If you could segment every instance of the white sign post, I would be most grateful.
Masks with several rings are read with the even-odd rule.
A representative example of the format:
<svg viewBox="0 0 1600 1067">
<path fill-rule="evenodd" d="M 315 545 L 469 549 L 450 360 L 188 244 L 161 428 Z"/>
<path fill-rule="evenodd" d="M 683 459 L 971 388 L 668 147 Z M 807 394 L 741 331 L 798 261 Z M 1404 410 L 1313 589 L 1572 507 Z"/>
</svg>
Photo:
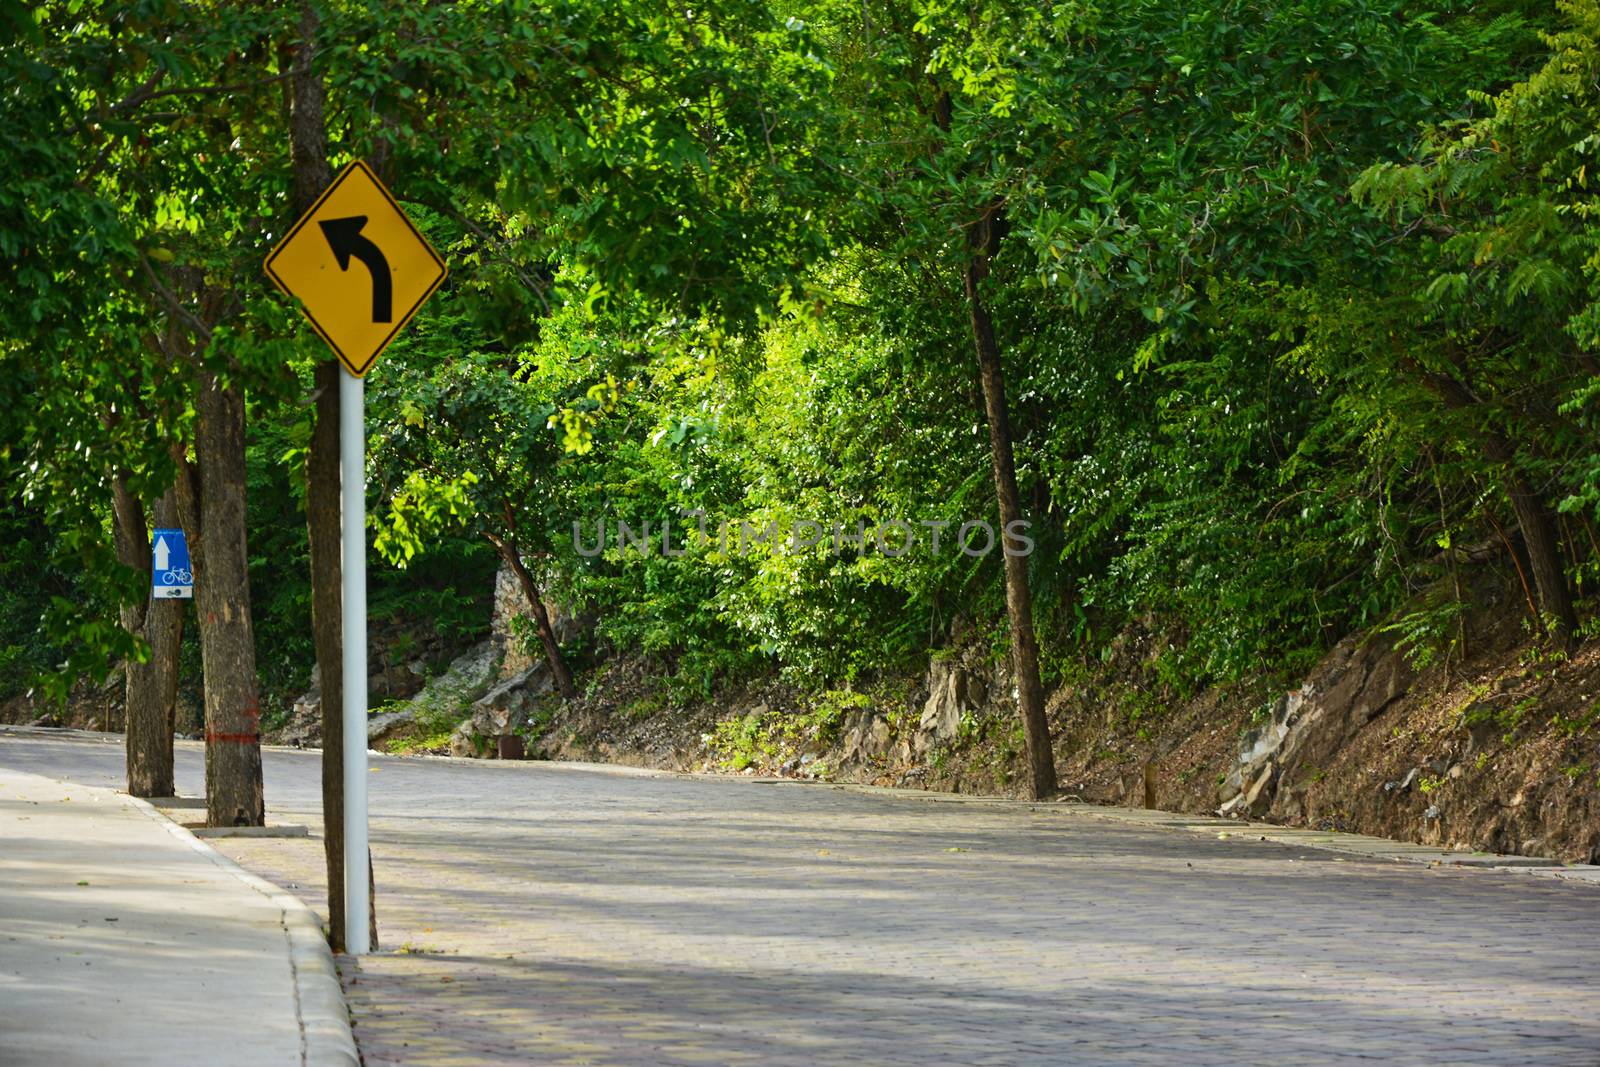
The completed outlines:
<svg viewBox="0 0 1600 1067">
<path fill-rule="evenodd" d="M 340 449 L 342 528 L 342 623 L 344 832 L 345 946 L 352 956 L 369 953 L 369 869 L 367 778 L 367 687 L 366 580 L 364 490 L 364 380 L 346 371 L 340 379 Z"/>
</svg>

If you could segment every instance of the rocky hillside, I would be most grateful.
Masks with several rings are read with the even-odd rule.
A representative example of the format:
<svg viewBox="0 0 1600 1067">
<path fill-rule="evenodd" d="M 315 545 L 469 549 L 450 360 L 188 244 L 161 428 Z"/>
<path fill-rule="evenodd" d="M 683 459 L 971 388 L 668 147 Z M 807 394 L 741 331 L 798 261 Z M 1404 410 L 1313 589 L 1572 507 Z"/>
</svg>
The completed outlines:
<svg viewBox="0 0 1600 1067">
<path fill-rule="evenodd" d="M 1514 590 L 1479 589 L 1486 610 L 1464 623 L 1455 649 L 1424 668 L 1382 635 L 1356 635 L 1340 643 L 1292 690 L 1274 692 L 1243 686 L 1180 698 L 1156 680 L 1157 634 L 1124 632 L 1101 668 L 1052 694 L 1050 710 L 1063 789 L 1089 800 L 1192 812 L 1218 812 L 1291 824 L 1386 835 L 1430 844 L 1600 862 L 1600 642 L 1588 642 L 1570 657 L 1550 656 L 1525 635 Z M 544 666 L 515 650 L 505 618 L 518 610 L 514 590 L 501 584 L 494 638 L 452 667 L 448 710 L 434 700 L 375 721 L 374 740 L 398 750 L 596 760 L 673 769 L 792 776 L 981 793 L 1013 793 L 1024 764 L 1007 666 L 977 634 L 960 635 L 917 677 L 885 676 L 849 689 L 817 689 L 774 676 L 727 686 L 710 701 L 673 702 L 666 665 L 635 655 L 613 655 L 587 671 L 582 696 L 564 706 L 552 696 Z M 576 633 L 579 622 L 563 615 L 563 632 Z"/>
</svg>

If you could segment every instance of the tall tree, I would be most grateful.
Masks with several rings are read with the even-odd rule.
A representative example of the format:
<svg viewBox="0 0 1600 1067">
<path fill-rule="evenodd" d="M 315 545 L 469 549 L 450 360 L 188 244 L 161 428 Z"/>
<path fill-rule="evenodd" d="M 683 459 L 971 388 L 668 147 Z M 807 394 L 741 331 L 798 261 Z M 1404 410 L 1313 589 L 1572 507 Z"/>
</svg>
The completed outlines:
<svg viewBox="0 0 1600 1067">
<path fill-rule="evenodd" d="M 176 497 L 191 548 L 205 685 L 207 823 L 213 826 L 261 826 L 266 821 L 260 747 L 261 715 L 248 575 L 245 439 L 245 402 L 242 387 L 219 371 L 202 366 L 197 377 L 195 459 L 182 465 Z"/>
<path fill-rule="evenodd" d="M 44 9 L 9 27 L 0 54 L 12 92 L 6 98 L 8 168 L 29 178 L 0 195 L 6 277 L 5 398 L 0 457 L 17 467 L 18 484 L 28 498 L 44 505 L 77 577 L 78 595 L 51 601 L 41 622 L 67 653 L 56 674 L 45 674 L 43 690 L 63 699 L 78 675 L 99 676 L 119 661 L 124 672 L 128 791 L 140 796 L 172 794 L 172 727 L 183 604 L 150 598 L 150 545 L 146 517 L 153 507 L 159 522 L 176 523 L 171 497 L 162 491 L 172 478 L 171 445 L 182 431 L 184 401 L 179 379 L 155 352 L 160 325 L 152 326 L 144 298 L 126 283 L 135 252 L 135 230 L 104 194 L 107 171 L 121 142 L 99 126 L 84 100 L 101 100 L 118 88 L 100 61 L 104 46 L 92 31 L 62 38 L 51 35 L 59 11 Z M 103 626 L 103 614 L 120 615 L 120 627 Z"/>
<path fill-rule="evenodd" d="M 1592 439 L 1580 420 L 1593 420 L 1594 383 L 1600 374 L 1599 276 L 1590 253 L 1597 240 L 1595 199 L 1586 179 L 1595 157 L 1589 139 L 1572 137 L 1600 113 L 1594 78 L 1600 70 L 1600 5 L 1591 0 L 1560 3 L 1563 27 L 1547 37 L 1551 53 L 1539 68 L 1493 97 L 1478 96 L 1487 113 L 1433 126 L 1416 159 L 1375 164 L 1353 184 L 1357 198 L 1384 211 L 1397 225 L 1391 287 L 1383 302 L 1388 364 L 1426 388 L 1446 412 L 1434 418 L 1454 439 L 1478 450 L 1514 514 L 1537 599 L 1536 623 L 1560 646 L 1572 645 L 1579 623 L 1568 571 L 1576 556 L 1588 551 L 1562 535 L 1556 507 L 1562 489 L 1572 494 L 1559 504 L 1572 513 L 1593 509 L 1595 494 L 1586 480 L 1595 466 L 1572 459 Z"/>
<path fill-rule="evenodd" d="M 962 272 L 987 419 L 998 515 L 1003 539 L 1004 577 L 1013 671 L 1029 769 L 1029 793 L 1035 800 L 1053 795 L 1057 785 L 1053 751 L 1045 704 L 1026 555 L 1012 547 L 1010 534 L 1024 521 L 1016 475 L 1013 441 L 1001 354 L 982 288 L 1006 227 L 1002 204 L 990 204 L 968 230 L 970 256 Z"/>
<path fill-rule="evenodd" d="M 264 817 L 259 749 L 260 713 L 247 571 L 245 491 L 245 389 L 271 395 L 286 385 L 285 348 L 271 339 L 285 315 L 260 293 L 256 277 L 266 215 L 265 196 L 282 165 L 274 166 L 270 103 L 279 89 L 267 42 L 282 36 L 282 20 L 268 8 L 231 8 L 221 14 L 176 5 L 135 21 L 113 6 L 48 4 L 36 13 L 46 39 L 29 70 L 53 118 L 71 134 L 58 140 L 76 163 L 69 177 L 57 170 L 41 173 L 40 182 L 60 188 L 67 204 L 81 198 L 98 224 L 78 237 L 95 247 L 101 300 L 85 299 L 70 314 L 95 347 L 115 347 L 119 337 L 93 308 L 143 308 L 137 343 L 117 350 L 144 377 L 187 383 L 187 392 L 157 411 L 153 427 L 163 449 L 177 449 L 176 506 L 191 541 L 206 688 L 208 822 L 259 824 Z M 50 333 L 34 327 L 30 340 L 46 342 Z"/>
<path fill-rule="evenodd" d="M 127 789 L 131 795 L 142 797 L 167 797 L 175 794 L 173 742 L 176 697 L 179 679 L 179 647 L 183 630 L 184 600 L 153 596 L 149 532 L 142 504 L 129 488 L 125 475 L 115 479 L 113 507 L 117 550 L 120 561 L 145 577 L 146 600 L 123 606 L 122 619 L 124 628 L 148 646 L 148 657 L 132 655 L 125 658 L 125 734 Z M 178 520 L 174 493 L 170 489 L 159 501 L 154 514 L 156 528 L 173 528 Z"/>
<path fill-rule="evenodd" d="M 376 63 L 363 47 L 339 61 L 378 121 L 352 127 L 352 144 L 384 158 L 404 180 L 406 193 L 460 233 L 458 264 L 445 299 L 501 351 L 537 339 L 544 319 L 562 300 L 637 302 L 668 314 L 700 311 L 720 321 L 746 323 L 777 300 L 824 244 L 816 228 L 805 223 L 818 182 L 804 162 L 823 69 L 801 24 L 782 22 L 762 3 L 721 0 L 679 15 L 646 3 L 478 9 L 468 18 L 452 7 L 383 12 L 366 33 L 338 34 L 347 43 L 382 35 L 404 61 Z M 516 375 L 518 363 L 462 344 L 463 327 L 430 348 L 433 360 L 460 366 L 422 367 L 424 383 L 435 370 L 457 391 L 430 389 L 407 405 L 440 414 L 410 470 L 398 472 L 399 513 L 466 485 L 472 523 L 514 574 L 531 604 L 535 629 L 560 692 L 576 692 L 529 559 L 549 551 L 550 529 L 543 493 L 560 447 Z M 553 285 L 562 263 L 586 279 L 587 292 Z M 418 546 L 390 529 L 398 559 Z"/>
<path fill-rule="evenodd" d="M 990 308 L 995 262 L 1002 252 L 1012 200 L 1048 163 L 1056 133 L 1044 116 L 1014 117 L 989 79 L 998 71 L 1014 82 L 1017 76 L 992 60 L 1008 39 L 1045 49 L 1059 43 L 1048 20 L 1015 5 L 996 4 L 970 20 L 953 6 L 934 5 L 919 14 L 908 5 L 890 4 L 821 10 L 821 16 L 842 68 L 845 134 L 835 139 L 858 149 L 840 160 L 851 179 L 857 227 L 851 238 L 885 253 L 912 274 L 950 280 L 928 291 L 933 300 L 960 293 L 989 432 L 994 497 L 1005 549 L 1003 572 L 1017 710 L 1025 741 L 1029 795 L 1038 799 L 1055 793 L 1057 783 L 1034 625 L 1029 559 L 1011 535 L 1024 518 L 1005 377 L 1003 348 Z"/>
<path fill-rule="evenodd" d="M 558 407 L 507 360 L 472 352 L 442 366 L 431 375 L 401 374 L 393 378 L 391 408 L 399 417 L 375 428 L 374 447 L 378 467 L 398 480 L 383 493 L 389 506 L 375 546 L 388 558 L 402 566 L 445 528 L 461 522 L 491 544 L 529 602 L 534 628 L 555 685 L 564 699 L 576 695 L 572 674 L 560 649 L 540 584 L 528 561 L 549 558 L 567 531 L 569 501 L 564 498 L 559 467 L 562 456 L 559 436 L 548 426 Z"/>
</svg>

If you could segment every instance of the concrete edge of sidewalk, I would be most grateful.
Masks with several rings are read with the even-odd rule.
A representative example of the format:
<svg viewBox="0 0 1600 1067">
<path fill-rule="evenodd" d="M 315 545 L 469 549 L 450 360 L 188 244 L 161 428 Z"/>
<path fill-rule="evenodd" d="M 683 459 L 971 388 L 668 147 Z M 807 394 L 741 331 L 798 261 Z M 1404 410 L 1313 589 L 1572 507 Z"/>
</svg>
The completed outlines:
<svg viewBox="0 0 1600 1067">
<path fill-rule="evenodd" d="M 281 913 L 295 986 L 295 1004 L 302 1035 L 302 1061 L 305 1067 L 361 1067 L 349 1020 L 349 1012 L 332 956 L 317 915 L 295 895 L 245 870 L 143 799 L 118 793 L 180 840 L 255 891 L 266 897 Z"/>
</svg>

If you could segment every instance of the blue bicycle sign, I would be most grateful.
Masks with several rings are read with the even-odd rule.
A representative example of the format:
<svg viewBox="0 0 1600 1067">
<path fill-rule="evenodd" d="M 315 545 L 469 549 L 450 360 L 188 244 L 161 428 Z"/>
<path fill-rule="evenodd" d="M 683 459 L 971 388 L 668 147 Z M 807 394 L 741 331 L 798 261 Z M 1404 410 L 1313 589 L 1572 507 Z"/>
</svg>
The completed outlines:
<svg viewBox="0 0 1600 1067">
<path fill-rule="evenodd" d="M 159 528 L 154 531 L 152 546 L 152 595 L 157 598 L 193 598 L 193 579 L 186 539 L 182 530 L 177 528 Z"/>
</svg>

